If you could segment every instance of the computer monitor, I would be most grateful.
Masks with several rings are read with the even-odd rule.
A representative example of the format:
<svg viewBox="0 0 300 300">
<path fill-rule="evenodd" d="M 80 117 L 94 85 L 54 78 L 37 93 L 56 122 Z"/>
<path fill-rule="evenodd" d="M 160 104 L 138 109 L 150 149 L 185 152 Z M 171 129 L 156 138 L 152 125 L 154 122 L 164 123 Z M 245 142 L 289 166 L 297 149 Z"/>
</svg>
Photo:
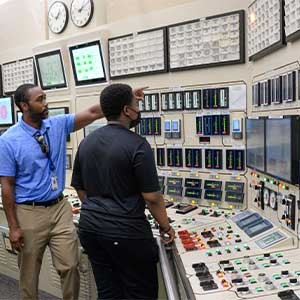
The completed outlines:
<svg viewBox="0 0 300 300">
<path fill-rule="evenodd" d="M 107 81 L 106 78 L 105 70 L 101 48 L 100 41 L 94 41 L 86 43 L 69 47 L 70 56 L 72 65 L 73 73 L 75 81 L 76 86 L 78 86 L 103 83 Z"/>
<path fill-rule="evenodd" d="M 64 68 L 61 52 L 60 50 L 52 50 L 54 51 L 39 54 L 35 55 L 35 57 L 40 84 L 42 89 L 45 90 L 64 88 L 68 86 L 67 85 Z"/>
<path fill-rule="evenodd" d="M 279 179 L 290 182 L 294 184 L 298 184 L 299 172 L 299 116 L 286 116 L 282 118 L 266 119 L 266 173 L 267 173 Z"/>
<path fill-rule="evenodd" d="M 5 96 L 7 97 L 0 97 L 0 127 L 6 127 L 10 126 L 14 124 L 14 105 L 12 97 Z"/>
<path fill-rule="evenodd" d="M 265 119 L 252 119 L 248 118 L 250 119 L 246 119 L 246 133 L 247 155 L 247 166 L 256 170 L 264 172 L 265 170 Z"/>
</svg>

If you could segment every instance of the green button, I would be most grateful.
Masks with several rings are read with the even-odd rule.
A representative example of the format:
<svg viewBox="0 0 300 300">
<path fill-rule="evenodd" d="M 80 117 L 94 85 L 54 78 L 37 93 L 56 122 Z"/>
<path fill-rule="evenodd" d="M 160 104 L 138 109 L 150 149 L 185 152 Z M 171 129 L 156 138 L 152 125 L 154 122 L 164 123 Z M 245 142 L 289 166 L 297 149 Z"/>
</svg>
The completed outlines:
<svg viewBox="0 0 300 300">
<path fill-rule="evenodd" d="M 229 251 L 231 249 L 229 247 L 225 247 L 225 251 Z"/>
<path fill-rule="evenodd" d="M 243 272 L 247 271 L 247 268 L 246 267 L 242 267 L 239 269 Z"/>
<path fill-rule="evenodd" d="M 280 275 L 278 274 L 274 274 L 273 277 L 276 281 L 277 280 L 281 279 Z"/>
<path fill-rule="evenodd" d="M 211 251 L 206 251 L 207 256 L 208 255 L 211 254 Z"/>
<path fill-rule="evenodd" d="M 255 290 L 257 291 L 255 292 L 263 292 L 263 289 L 261 287 L 257 287 Z"/>
<path fill-rule="evenodd" d="M 251 284 L 254 284 L 258 282 L 254 279 L 256 278 L 250 278 L 249 281 Z"/>
<path fill-rule="evenodd" d="M 264 266 L 262 267 L 266 268 L 270 267 L 270 264 L 266 263 L 262 265 Z"/>
<path fill-rule="evenodd" d="M 257 257 L 256 260 L 258 261 L 262 261 L 263 259 L 263 257 Z"/>
<path fill-rule="evenodd" d="M 231 229 L 231 225 L 229 224 L 228 224 L 225 226 L 229 229 Z"/>
<path fill-rule="evenodd" d="M 294 273 L 298 276 L 300 276 L 300 271 L 297 271 Z"/>
<path fill-rule="evenodd" d="M 290 264 L 289 260 L 288 259 L 284 259 L 283 262 L 285 264 Z"/>
<path fill-rule="evenodd" d="M 236 259 L 235 264 L 239 265 L 243 263 L 239 260 L 237 260 Z"/>
<path fill-rule="evenodd" d="M 276 256 L 279 257 L 283 257 L 283 254 L 279 253 L 277 253 Z"/>
<path fill-rule="evenodd" d="M 284 289 L 285 288 L 290 286 L 286 283 L 281 283 L 281 285 Z"/>
<path fill-rule="evenodd" d="M 243 247 L 246 249 L 250 247 L 246 244 L 243 245 Z"/>
<path fill-rule="evenodd" d="M 239 234 L 238 233 L 234 233 L 234 235 L 236 238 Z"/>
</svg>

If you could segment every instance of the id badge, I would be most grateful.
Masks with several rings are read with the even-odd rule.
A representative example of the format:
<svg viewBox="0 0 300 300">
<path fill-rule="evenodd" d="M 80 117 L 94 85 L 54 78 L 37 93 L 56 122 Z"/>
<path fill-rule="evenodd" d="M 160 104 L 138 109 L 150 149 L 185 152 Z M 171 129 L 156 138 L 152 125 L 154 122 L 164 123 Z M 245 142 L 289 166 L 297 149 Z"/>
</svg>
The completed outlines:
<svg viewBox="0 0 300 300">
<path fill-rule="evenodd" d="M 58 185 L 57 178 L 56 176 L 52 176 L 51 179 L 51 188 L 53 191 L 58 189 Z"/>
</svg>

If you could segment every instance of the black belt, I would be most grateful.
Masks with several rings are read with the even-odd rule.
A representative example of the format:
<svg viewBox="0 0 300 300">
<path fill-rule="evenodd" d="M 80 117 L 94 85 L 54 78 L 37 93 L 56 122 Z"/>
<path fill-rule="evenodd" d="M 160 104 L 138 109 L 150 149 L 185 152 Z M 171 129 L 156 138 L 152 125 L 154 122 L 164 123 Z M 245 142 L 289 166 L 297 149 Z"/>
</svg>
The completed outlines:
<svg viewBox="0 0 300 300">
<path fill-rule="evenodd" d="M 25 205 L 36 206 L 41 206 L 48 207 L 54 205 L 58 203 L 65 198 L 63 194 L 60 194 L 57 198 L 47 201 L 42 202 L 30 201 L 25 201 L 17 204 Z"/>
</svg>

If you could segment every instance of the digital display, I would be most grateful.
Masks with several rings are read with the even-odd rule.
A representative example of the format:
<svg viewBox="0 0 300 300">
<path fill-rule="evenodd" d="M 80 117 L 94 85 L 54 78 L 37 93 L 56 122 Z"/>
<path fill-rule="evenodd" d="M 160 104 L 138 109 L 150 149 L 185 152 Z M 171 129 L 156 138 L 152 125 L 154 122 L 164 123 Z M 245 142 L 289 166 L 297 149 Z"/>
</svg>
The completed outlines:
<svg viewBox="0 0 300 300">
<path fill-rule="evenodd" d="M 226 182 L 225 185 L 225 190 L 228 191 L 243 193 L 244 189 L 244 183 L 242 182 Z"/>
<path fill-rule="evenodd" d="M 14 110 L 13 101 L 11 97 L 0 97 L 0 126 L 2 127 L 9 126 L 14 124 Z"/>
<path fill-rule="evenodd" d="M 266 120 L 266 172 L 283 180 L 291 181 L 292 165 L 292 152 L 291 143 L 293 142 L 291 139 L 291 133 L 292 129 L 291 118 L 284 118 L 280 119 L 270 119 Z"/>
<path fill-rule="evenodd" d="M 51 52 L 35 55 L 39 79 L 41 86 L 43 90 L 58 88 L 63 88 L 67 86 L 66 81 L 62 58 L 60 50 L 56 50 Z"/>
<path fill-rule="evenodd" d="M 169 120 L 165 120 L 164 124 L 165 130 L 165 132 L 171 132 L 171 121 Z"/>
<path fill-rule="evenodd" d="M 265 168 L 265 119 L 246 119 L 246 136 L 247 140 L 246 144 L 247 146 L 247 166 L 264 172 Z"/>
<path fill-rule="evenodd" d="M 170 186 L 182 186 L 182 178 L 170 177 L 168 177 L 167 180 L 167 185 Z"/>
<path fill-rule="evenodd" d="M 201 179 L 189 178 L 185 178 L 185 187 L 198 188 L 202 187 L 201 186 Z"/>
<path fill-rule="evenodd" d="M 225 197 L 225 202 L 239 203 L 243 203 L 244 199 L 244 194 L 242 193 L 230 192 L 226 192 Z"/>
<path fill-rule="evenodd" d="M 204 187 L 204 189 L 215 190 L 221 190 L 222 186 L 222 181 L 215 181 L 209 180 L 205 180 Z"/>
<path fill-rule="evenodd" d="M 196 198 L 200 199 L 201 197 L 201 189 L 190 188 L 186 188 L 185 191 L 185 197 L 190 198 Z"/>
<path fill-rule="evenodd" d="M 240 120 L 238 119 L 233 119 L 232 123 L 233 125 L 233 132 L 241 132 Z"/>
<path fill-rule="evenodd" d="M 99 41 L 91 42 L 79 45 L 73 46 L 69 48 L 74 77 L 76 85 L 84 85 L 101 83 L 106 81 L 105 71 L 102 54 L 100 42 Z"/>
<path fill-rule="evenodd" d="M 176 186 L 167 186 L 167 195 L 172 196 L 182 196 L 182 187 Z"/>
<path fill-rule="evenodd" d="M 172 121 L 171 125 L 172 123 L 172 132 L 179 132 L 179 121 L 173 120 Z"/>
<path fill-rule="evenodd" d="M 222 191 L 210 190 L 205 190 L 204 197 L 205 201 L 206 200 L 221 201 L 222 197 Z"/>
</svg>

